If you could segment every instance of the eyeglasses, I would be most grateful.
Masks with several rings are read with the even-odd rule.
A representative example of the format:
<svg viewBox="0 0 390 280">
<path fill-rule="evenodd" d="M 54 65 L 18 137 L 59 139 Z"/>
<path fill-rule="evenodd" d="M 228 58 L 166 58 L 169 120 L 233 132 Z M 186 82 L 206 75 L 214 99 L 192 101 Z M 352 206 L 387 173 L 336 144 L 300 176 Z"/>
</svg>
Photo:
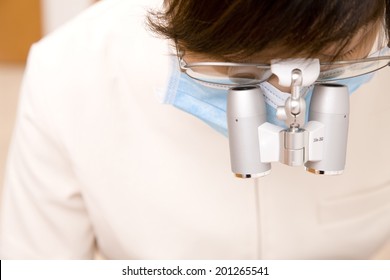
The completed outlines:
<svg viewBox="0 0 390 280">
<path fill-rule="evenodd" d="M 272 76 L 271 68 L 271 64 L 220 62 L 202 62 L 188 63 L 183 59 L 184 53 L 178 50 L 179 67 L 190 77 L 201 82 L 210 84 L 226 86 L 249 85 L 258 84 L 267 80 Z M 327 62 L 320 62 L 320 74 L 316 83 L 339 80 L 355 77 L 377 71 L 389 65 L 390 63 L 390 48 L 386 45 L 367 57 L 362 59 Z"/>
</svg>

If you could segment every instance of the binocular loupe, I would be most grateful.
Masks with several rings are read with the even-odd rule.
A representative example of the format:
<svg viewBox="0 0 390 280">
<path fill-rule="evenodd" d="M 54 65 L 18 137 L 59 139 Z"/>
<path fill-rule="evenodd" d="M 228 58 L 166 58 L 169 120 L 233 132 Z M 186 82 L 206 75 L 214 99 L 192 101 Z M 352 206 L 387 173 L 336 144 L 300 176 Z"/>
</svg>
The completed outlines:
<svg viewBox="0 0 390 280">
<path fill-rule="evenodd" d="M 227 116 L 230 152 L 232 172 L 239 178 L 252 178 L 264 176 L 271 172 L 271 162 L 279 162 L 291 166 L 304 166 L 307 171 L 315 174 L 330 175 L 342 174 L 345 166 L 349 120 L 349 92 L 347 86 L 336 84 L 315 84 L 309 108 L 309 119 L 305 123 L 306 107 L 305 99 L 301 96 L 301 87 L 313 84 L 319 75 L 319 60 L 306 61 L 304 65 L 301 60 L 280 61 L 273 62 L 271 69 L 274 74 L 278 76 L 280 85 L 291 87 L 291 95 L 286 101 L 284 107 L 277 108 L 277 117 L 286 121 L 287 128 L 283 128 L 267 122 L 265 102 L 261 88 L 255 85 L 251 86 L 238 86 L 229 89 L 227 101 Z M 285 79 L 288 74 L 289 80 Z"/>
</svg>

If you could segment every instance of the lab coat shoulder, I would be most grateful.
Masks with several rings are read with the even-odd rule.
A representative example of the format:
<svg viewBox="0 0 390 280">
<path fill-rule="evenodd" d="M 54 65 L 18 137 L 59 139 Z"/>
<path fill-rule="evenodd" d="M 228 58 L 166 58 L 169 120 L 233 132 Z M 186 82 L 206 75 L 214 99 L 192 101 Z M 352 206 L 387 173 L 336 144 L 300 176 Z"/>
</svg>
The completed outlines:
<svg viewBox="0 0 390 280">
<path fill-rule="evenodd" d="M 155 83 L 145 83 L 147 65 L 162 49 L 166 50 L 166 43 L 152 36 L 145 27 L 145 6 L 135 5 L 141 1 L 111 0 L 98 4 L 37 43 L 31 49 L 22 86 L 16 124 L 7 162 L 6 178 L 4 184 L 4 200 L 2 211 L 0 242 L 2 258 L 89 258 L 93 256 L 94 234 L 82 194 L 88 176 L 96 177 L 96 168 L 86 175 L 81 166 L 91 166 L 91 155 L 104 150 L 107 146 L 114 147 L 116 142 L 109 142 L 104 135 L 111 135 L 106 131 L 111 127 L 117 128 L 112 137 L 122 133 L 122 128 L 131 127 L 131 121 L 116 125 L 121 122 L 125 113 L 131 114 L 132 108 L 146 104 L 138 101 L 137 93 L 151 99 Z M 135 119 L 127 115 L 126 121 Z M 142 84 L 144 91 L 137 90 Z"/>
<path fill-rule="evenodd" d="M 167 78 L 169 57 L 168 53 L 167 42 L 152 35 L 146 24 L 146 13 L 153 5 L 148 5 L 139 1 L 112 0 L 114 1 L 103 1 L 60 28 L 33 46 L 30 54 L 26 78 L 32 84 L 34 99 L 42 104 L 46 104 L 45 109 L 57 128 L 64 130 L 69 129 L 75 129 L 74 124 L 91 112 L 92 108 L 101 108 L 108 98 L 116 102 L 126 92 L 126 99 L 135 98 L 140 92 L 139 87 L 146 94 L 152 95 L 155 88 L 163 84 Z M 148 1 L 154 4 L 158 1 Z"/>
<path fill-rule="evenodd" d="M 165 42 L 154 37 L 148 29 L 146 22 L 146 14 L 150 7 L 146 5 L 139 5 L 140 1 L 112 0 L 99 3 L 44 38 L 33 46 L 30 57 L 33 62 L 38 61 L 39 66 L 34 73 L 57 80 L 68 80 L 81 75 L 85 82 L 88 78 L 99 71 L 105 71 L 104 75 L 113 70 L 126 60 L 130 60 L 135 69 L 139 68 L 137 64 L 147 58 L 150 62 L 159 46 L 166 46 Z M 100 82 L 94 78 L 94 83 Z M 99 67 L 104 65 L 104 69 Z"/>
</svg>

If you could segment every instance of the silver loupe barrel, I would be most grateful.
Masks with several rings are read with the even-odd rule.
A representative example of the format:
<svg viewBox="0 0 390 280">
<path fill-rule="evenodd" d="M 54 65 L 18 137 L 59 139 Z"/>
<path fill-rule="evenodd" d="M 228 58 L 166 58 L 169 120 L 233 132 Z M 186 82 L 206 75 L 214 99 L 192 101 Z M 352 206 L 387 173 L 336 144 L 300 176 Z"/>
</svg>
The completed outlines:
<svg viewBox="0 0 390 280">
<path fill-rule="evenodd" d="M 341 174 L 345 168 L 349 120 L 349 94 L 347 86 L 336 84 L 320 84 L 315 86 L 309 109 L 309 121 L 319 121 L 325 125 L 324 146 L 323 159 L 317 162 L 309 161 L 305 163 L 306 170 L 314 174 L 333 175 Z"/>
<path fill-rule="evenodd" d="M 271 163 L 262 163 L 260 159 L 258 127 L 266 121 L 266 107 L 263 95 L 260 88 L 256 86 L 246 86 L 244 87 L 236 87 L 229 89 L 227 101 L 227 118 L 229 141 L 231 165 L 232 172 L 239 178 L 251 178 L 260 177 L 269 174 L 271 170 Z"/>
</svg>

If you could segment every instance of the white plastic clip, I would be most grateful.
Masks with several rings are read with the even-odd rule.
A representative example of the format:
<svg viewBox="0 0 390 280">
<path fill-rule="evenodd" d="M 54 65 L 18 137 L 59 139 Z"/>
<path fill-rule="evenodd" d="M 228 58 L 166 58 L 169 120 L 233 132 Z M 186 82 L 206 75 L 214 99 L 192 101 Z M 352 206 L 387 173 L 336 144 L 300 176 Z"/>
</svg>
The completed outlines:
<svg viewBox="0 0 390 280">
<path fill-rule="evenodd" d="M 318 78 L 320 73 L 320 64 L 319 59 L 287 59 L 283 60 L 277 59 L 273 59 L 275 60 L 271 60 L 271 72 L 278 77 L 280 85 L 286 87 L 290 87 L 292 82 L 291 78 L 291 74 L 293 70 L 298 69 L 302 72 L 302 86 L 309 86 L 313 84 Z"/>
<path fill-rule="evenodd" d="M 280 147 L 281 145 L 280 132 L 284 129 L 280 127 L 267 122 L 258 127 L 258 133 L 260 141 L 259 140 L 260 150 L 260 161 L 264 163 L 275 162 L 279 161 L 280 157 Z"/>
</svg>

